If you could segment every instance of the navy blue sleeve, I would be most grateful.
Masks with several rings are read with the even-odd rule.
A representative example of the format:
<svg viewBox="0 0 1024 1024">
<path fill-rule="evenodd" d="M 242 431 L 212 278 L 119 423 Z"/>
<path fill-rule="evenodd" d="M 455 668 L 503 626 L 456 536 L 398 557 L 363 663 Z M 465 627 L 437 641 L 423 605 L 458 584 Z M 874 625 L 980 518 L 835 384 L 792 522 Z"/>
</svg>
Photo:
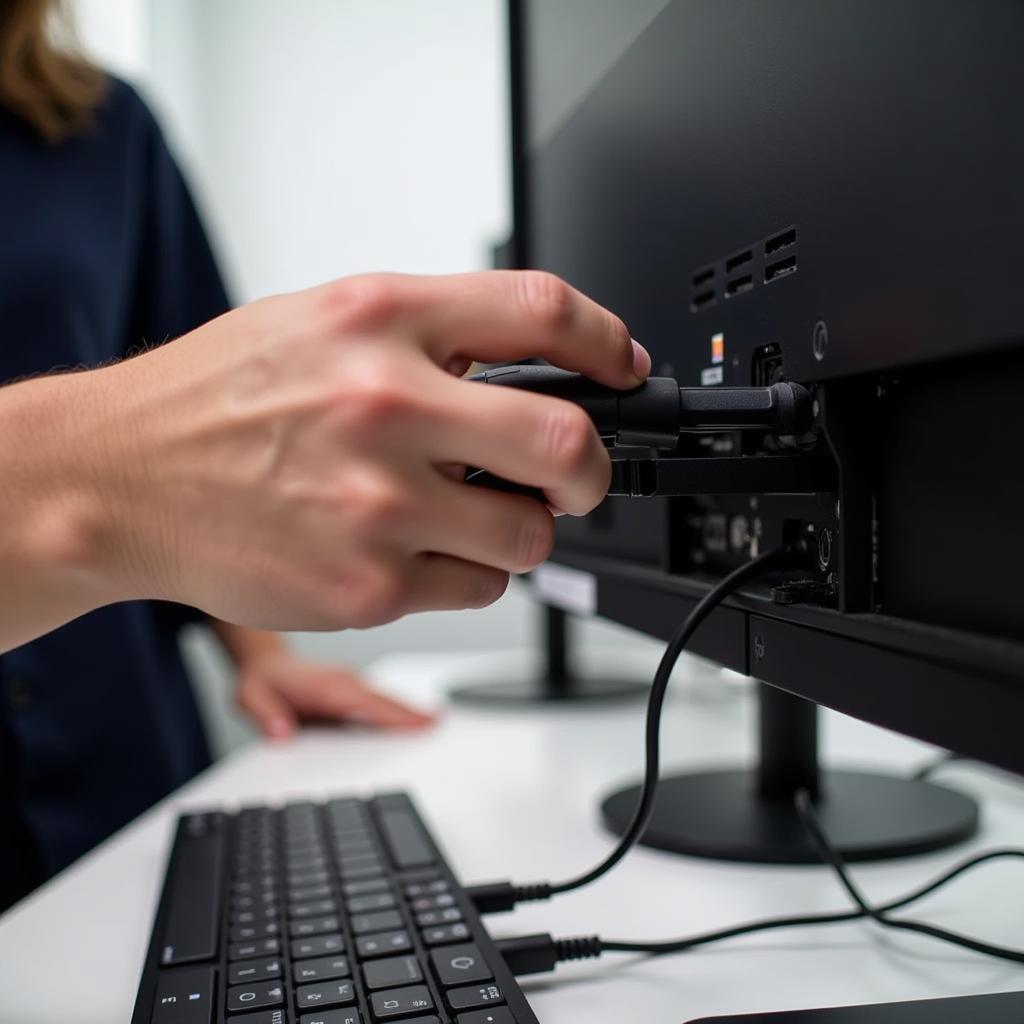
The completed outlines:
<svg viewBox="0 0 1024 1024">
<path fill-rule="evenodd" d="M 224 284 L 189 190 L 155 121 L 146 110 L 149 127 L 143 221 L 137 264 L 138 270 L 129 338 L 139 339 L 135 344 L 156 345 L 183 334 L 231 308 Z"/>
</svg>

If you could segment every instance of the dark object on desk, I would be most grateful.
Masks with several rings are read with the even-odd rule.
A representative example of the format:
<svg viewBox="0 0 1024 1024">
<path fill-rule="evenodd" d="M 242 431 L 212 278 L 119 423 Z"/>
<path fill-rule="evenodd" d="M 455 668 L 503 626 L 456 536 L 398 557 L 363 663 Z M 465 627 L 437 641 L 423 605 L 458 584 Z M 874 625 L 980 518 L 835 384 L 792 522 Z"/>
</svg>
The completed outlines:
<svg viewBox="0 0 1024 1024">
<path fill-rule="evenodd" d="M 324 804 L 298 803 L 279 809 L 248 807 L 237 814 L 193 813 L 180 819 L 131 1024 L 375 1024 L 400 1018 L 407 1024 L 538 1024 L 527 1002 L 409 799 L 400 793 L 367 800 L 337 799 Z"/>
<path fill-rule="evenodd" d="M 909 836 L 902 816 L 905 780 L 872 779 L 870 793 L 884 813 L 867 828 L 840 806 L 851 786 L 819 765 L 813 702 L 1021 773 L 1024 749 L 1010 724 L 1024 718 L 1024 548 L 1016 544 L 1024 424 L 1006 413 L 1024 392 L 1024 296 L 1017 281 L 1019 240 L 1024 232 L 1024 136 L 1008 127 L 1024 96 L 1024 6 L 996 0 L 983 7 L 860 0 L 808 6 L 795 0 L 639 0 L 595 16 L 585 0 L 510 0 L 515 264 L 556 272 L 619 314 L 653 355 L 654 372 L 687 386 L 750 387 L 794 380 L 815 393 L 816 443 L 794 463 L 773 439 L 730 430 L 683 439 L 652 477 L 626 489 L 656 495 L 639 502 L 610 498 L 585 521 L 560 521 L 554 560 L 594 577 L 597 614 L 665 639 L 718 578 L 798 531 L 818 553 L 805 579 L 774 589 L 752 583 L 713 614 L 694 637 L 694 651 L 779 689 L 777 700 L 763 694 L 761 766 L 747 775 L 687 777 L 678 803 L 668 778 L 649 839 L 664 848 L 765 861 L 807 860 L 809 847 L 795 838 L 792 793 L 805 787 L 847 819 L 846 856 L 886 856 L 936 847 L 971 834 L 976 810 L 953 794 L 922 790 L 933 813 Z M 606 821 L 620 829 L 632 798 L 623 794 L 606 803 Z M 691 812 L 720 802 L 717 835 L 709 818 Z M 796 743 L 782 759 L 774 738 L 788 733 Z M 854 781 L 854 803 L 870 791 Z"/>
<path fill-rule="evenodd" d="M 572 663 L 569 639 L 571 618 L 564 610 L 543 603 L 540 610 L 542 621 L 541 647 L 544 660 L 536 676 L 523 679 L 500 679 L 464 685 L 450 691 L 449 696 L 454 702 L 492 708 L 506 707 L 511 708 L 534 704 L 558 704 L 583 701 L 606 703 L 642 698 L 649 691 L 649 681 L 645 680 L 581 674 Z"/>
<path fill-rule="evenodd" d="M 1024 1018 L 1024 993 L 1006 993 L 1000 994 L 849 1007 L 708 1018 L 693 1021 L 689 1024 L 1019 1024 Z"/>
</svg>

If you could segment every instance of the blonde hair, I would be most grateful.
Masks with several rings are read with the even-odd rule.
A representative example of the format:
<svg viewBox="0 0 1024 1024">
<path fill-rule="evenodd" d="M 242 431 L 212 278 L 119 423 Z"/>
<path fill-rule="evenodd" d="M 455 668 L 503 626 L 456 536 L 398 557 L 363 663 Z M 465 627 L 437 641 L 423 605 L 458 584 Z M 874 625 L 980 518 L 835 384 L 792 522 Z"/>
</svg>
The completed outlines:
<svg viewBox="0 0 1024 1024">
<path fill-rule="evenodd" d="M 95 109 L 105 91 L 108 80 L 102 71 L 74 50 L 70 43 L 73 38 L 67 8 L 62 0 L 0 0 L 0 103 L 25 121 L 48 143 L 54 144 L 89 127 Z"/>
</svg>

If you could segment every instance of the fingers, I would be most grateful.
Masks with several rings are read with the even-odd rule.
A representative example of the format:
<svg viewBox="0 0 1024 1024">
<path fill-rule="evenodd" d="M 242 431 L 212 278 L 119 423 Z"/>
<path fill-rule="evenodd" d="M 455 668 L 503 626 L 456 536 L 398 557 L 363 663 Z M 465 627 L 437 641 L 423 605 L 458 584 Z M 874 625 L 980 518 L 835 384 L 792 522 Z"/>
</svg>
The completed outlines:
<svg viewBox="0 0 1024 1024">
<path fill-rule="evenodd" d="M 556 366 L 580 372 L 611 387 L 632 388 L 640 384 L 650 371 L 650 356 L 632 340 L 623 321 L 554 275 L 539 271 L 488 271 L 477 273 L 442 276 L 377 275 L 349 280 L 348 286 L 357 297 L 362 289 L 366 308 L 393 321 L 406 321 L 416 335 L 424 339 L 433 358 L 440 366 L 462 365 L 466 359 L 488 362 L 504 362 L 539 356 Z"/>
<path fill-rule="evenodd" d="M 375 691 L 365 685 L 352 675 L 339 671 L 325 675 L 309 698 L 306 712 L 312 716 L 354 721 L 381 728 L 412 729 L 422 728 L 434 722 L 434 718 Z"/>
<path fill-rule="evenodd" d="M 438 551 L 464 561 L 492 567 L 506 572 L 519 573 L 533 569 L 549 556 L 555 540 L 553 515 L 543 504 L 529 497 L 502 493 L 483 487 L 474 487 L 445 478 L 437 481 L 431 490 L 430 500 L 424 503 L 412 540 L 419 550 Z"/>
<path fill-rule="evenodd" d="M 457 610 L 486 607 L 494 603 L 504 594 L 509 582 L 509 572 L 444 554 L 425 553 L 417 556 L 408 567 L 403 583 L 404 597 L 402 614 L 427 610 Z"/>
<path fill-rule="evenodd" d="M 293 710 L 286 700 L 266 684 L 258 681 L 247 682 L 243 680 L 240 685 L 238 693 L 238 704 L 246 712 L 263 735 L 272 739 L 287 739 L 294 733 L 296 726 L 296 718 Z"/>
<path fill-rule="evenodd" d="M 542 488 L 552 506 L 574 515 L 586 515 L 607 496 L 611 470 L 609 456 L 588 416 L 577 406 L 558 399 L 466 381 L 449 380 L 439 384 L 434 443 L 442 460 L 478 467 L 515 482 Z"/>
</svg>

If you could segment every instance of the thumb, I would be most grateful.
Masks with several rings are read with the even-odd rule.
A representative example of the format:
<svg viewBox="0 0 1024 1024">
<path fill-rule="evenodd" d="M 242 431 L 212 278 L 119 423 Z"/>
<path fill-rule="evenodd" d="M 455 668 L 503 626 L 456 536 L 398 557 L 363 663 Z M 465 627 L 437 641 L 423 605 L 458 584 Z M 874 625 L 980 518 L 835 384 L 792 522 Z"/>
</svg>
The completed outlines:
<svg viewBox="0 0 1024 1024">
<path fill-rule="evenodd" d="M 296 725 L 294 712 L 283 698 L 269 686 L 257 680 L 243 680 L 239 683 L 238 704 L 250 717 L 263 735 L 271 739 L 287 739 L 294 733 Z"/>
</svg>

